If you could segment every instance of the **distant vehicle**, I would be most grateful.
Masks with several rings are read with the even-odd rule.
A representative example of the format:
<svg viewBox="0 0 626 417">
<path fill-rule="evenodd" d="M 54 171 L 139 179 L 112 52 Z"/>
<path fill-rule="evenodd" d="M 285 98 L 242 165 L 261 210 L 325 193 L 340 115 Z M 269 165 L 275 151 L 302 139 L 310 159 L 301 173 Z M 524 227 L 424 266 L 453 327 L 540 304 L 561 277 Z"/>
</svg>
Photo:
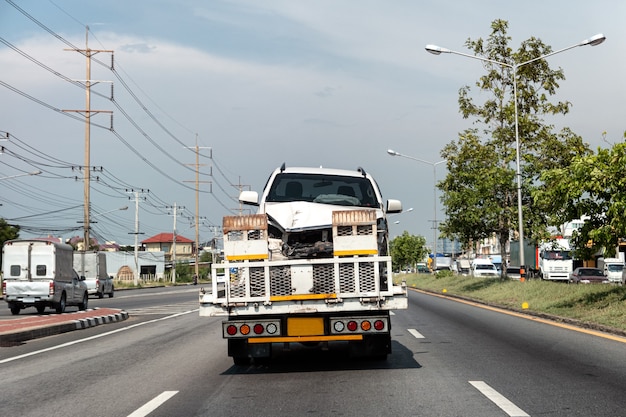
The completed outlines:
<svg viewBox="0 0 626 417">
<path fill-rule="evenodd" d="M 490 258 L 491 261 L 499 272 L 502 268 L 502 256 L 500 255 L 491 255 Z"/>
<path fill-rule="evenodd" d="M 417 271 L 417 273 L 421 273 L 424 274 L 424 273 L 428 274 L 431 272 L 429 268 L 425 265 L 418 264 L 416 269 Z"/>
<path fill-rule="evenodd" d="M 11 240 L 4 243 L 3 250 L 3 278 L 2 287 L 5 300 L 13 315 L 19 314 L 20 310 L 30 307 L 35 307 L 38 313 L 42 314 L 47 307 L 54 308 L 57 313 L 64 313 L 66 306 L 78 306 L 79 310 L 86 310 L 88 305 L 88 298 L 87 287 L 84 282 L 84 277 L 79 277 L 72 265 L 73 249 L 70 245 L 44 240 L 31 239 L 33 240 Z"/>
<path fill-rule="evenodd" d="M 472 267 L 469 259 L 457 259 L 456 263 L 457 267 L 457 273 L 460 275 L 467 276 L 471 274 Z"/>
<path fill-rule="evenodd" d="M 499 276 L 499 272 L 493 263 L 488 259 L 474 259 L 472 266 L 472 275 L 475 277 L 495 277 Z"/>
<path fill-rule="evenodd" d="M 573 260 L 571 253 L 569 242 L 567 239 L 559 238 L 553 241 L 543 243 L 539 249 L 539 273 L 541 278 L 545 280 L 568 280 L 573 270 Z"/>
<path fill-rule="evenodd" d="M 607 277 L 610 282 L 617 283 L 622 283 L 623 279 L 622 277 L 624 269 L 624 263 L 621 259 L 617 258 L 597 258 L 597 267 L 602 270 Z"/>
<path fill-rule="evenodd" d="M 514 279 L 519 280 L 521 277 L 520 267 L 518 266 L 510 266 L 506 268 L 506 276 L 510 279 Z"/>
<path fill-rule="evenodd" d="M 452 270 L 452 258 L 448 256 L 435 256 L 434 259 L 433 270 L 437 271 L 446 270 Z"/>
<path fill-rule="evenodd" d="M 80 275 L 85 277 L 85 283 L 87 286 L 89 295 L 94 295 L 102 299 L 105 293 L 111 299 L 114 295 L 114 288 L 113 277 L 107 275 L 106 256 L 105 252 L 74 252 L 73 259 L 73 264 L 74 268 Z"/>
<path fill-rule="evenodd" d="M 570 282 L 577 283 L 609 283 L 608 279 L 601 269 L 592 267 L 579 267 L 572 272 L 570 276 Z"/>
</svg>

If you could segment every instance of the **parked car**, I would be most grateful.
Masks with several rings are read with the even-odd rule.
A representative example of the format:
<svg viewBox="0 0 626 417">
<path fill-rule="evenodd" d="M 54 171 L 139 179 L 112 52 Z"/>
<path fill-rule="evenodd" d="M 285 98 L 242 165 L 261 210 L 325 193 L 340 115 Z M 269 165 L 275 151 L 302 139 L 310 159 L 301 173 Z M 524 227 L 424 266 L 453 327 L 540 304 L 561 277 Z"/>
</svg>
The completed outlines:
<svg viewBox="0 0 626 417">
<path fill-rule="evenodd" d="M 520 267 L 518 266 L 510 266 L 506 268 L 506 276 L 510 279 L 514 279 L 519 280 L 521 277 Z"/>
<path fill-rule="evenodd" d="M 475 259 L 472 264 L 472 275 L 475 277 L 495 277 L 499 276 L 499 272 L 494 264 L 490 260 L 486 259 Z"/>
<path fill-rule="evenodd" d="M 427 274 L 431 273 L 430 269 L 425 265 L 422 265 L 418 264 L 417 267 L 417 273 L 426 274 Z"/>
<path fill-rule="evenodd" d="M 570 276 L 570 282 L 577 283 L 609 283 L 608 277 L 604 273 L 601 269 L 593 267 L 579 267 L 572 272 Z"/>
</svg>

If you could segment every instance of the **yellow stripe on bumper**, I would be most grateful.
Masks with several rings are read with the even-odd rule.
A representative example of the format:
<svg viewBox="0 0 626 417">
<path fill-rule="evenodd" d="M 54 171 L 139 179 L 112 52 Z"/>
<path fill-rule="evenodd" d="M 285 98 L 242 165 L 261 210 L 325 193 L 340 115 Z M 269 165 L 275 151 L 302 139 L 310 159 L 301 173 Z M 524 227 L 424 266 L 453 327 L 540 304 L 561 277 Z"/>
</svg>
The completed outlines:
<svg viewBox="0 0 626 417">
<path fill-rule="evenodd" d="M 284 301 L 305 300 L 309 300 L 332 299 L 336 299 L 337 295 L 334 293 L 330 294 L 300 294 L 292 295 L 278 296 L 274 296 L 270 297 L 270 301 Z"/>
<path fill-rule="evenodd" d="M 377 255 L 378 253 L 379 252 L 375 249 L 367 249 L 363 250 L 352 250 L 334 251 L 334 255 L 337 256 L 353 256 L 358 255 L 356 256 L 365 255 Z"/>
</svg>

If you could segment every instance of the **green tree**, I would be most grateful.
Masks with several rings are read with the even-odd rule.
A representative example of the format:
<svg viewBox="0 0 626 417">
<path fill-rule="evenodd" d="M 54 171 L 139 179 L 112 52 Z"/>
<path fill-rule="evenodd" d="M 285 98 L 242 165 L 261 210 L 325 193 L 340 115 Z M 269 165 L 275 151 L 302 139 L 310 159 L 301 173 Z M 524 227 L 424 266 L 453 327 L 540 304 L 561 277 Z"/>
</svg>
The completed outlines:
<svg viewBox="0 0 626 417">
<path fill-rule="evenodd" d="M 440 154 L 447 160 L 448 176 L 437 185 L 443 192 L 442 200 L 448 219 L 439 226 L 443 236 L 459 239 L 467 248 L 470 242 L 496 234 L 502 248 L 506 247 L 510 232 L 518 227 L 516 164 L 515 105 L 513 83 L 517 82 L 518 98 L 517 102 L 520 145 L 524 228 L 528 237 L 536 240 L 545 237 L 547 228 L 554 217 L 534 205 L 530 191 L 540 186 L 539 175 L 544 170 L 569 165 L 573 156 L 587 153 L 588 149 L 581 138 L 566 128 L 558 133 L 553 133 L 554 127 L 544 122 L 543 117 L 568 113 L 570 102 L 549 101 L 559 86 L 558 82 L 565 78 L 562 69 L 552 70 L 544 59 L 518 67 L 515 81 L 512 68 L 491 62 L 483 62 L 486 73 L 475 84 L 485 99 L 483 103 L 475 103 L 468 85 L 459 90 L 459 109 L 464 118 L 471 119 L 476 127 L 467 129 L 459 134 L 459 138 L 446 146 Z M 467 40 L 465 44 L 476 56 L 510 65 L 522 63 L 552 52 L 552 48 L 533 36 L 522 43 L 515 52 L 509 45 L 511 38 L 507 35 L 508 21 L 496 20 L 491 23 L 491 34 L 487 39 Z"/>
<path fill-rule="evenodd" d="M 535 189 L 533 195 L 537 205 L 543 207 L 553 215 L 555 224 L 562 224 L 576 219 L 585 218 L 585 222 L 582 228 L 576 231 L 572 239 L 577 249 L 577 256 L 583 259 L 592 259 L 592 255 L 604 247 L 606 257 L 614 256 L 620 239 L 626 237 L 626 178 L 626 143 L 613 144 L 609 149 L 598 148 L 597 153 L 576 156 L 570 165 L 545 171 L 541 177 L 545 187 Z"/>
<path fill-rule="evenodd" d="M 2 247 L 5 241 L 11 240 L 19 238 L 19 230 L 20 230 L 19 226 L 9 225 L 4 218 L 0 218 L 0 247 Z M 1 252 L 0 254 L 0 266 L 2 265 Z"/>
<path fill-rule="evenodd" d="M 402 235 L 391 240 L 390 245 L 390 250 L 392 258 L 392 263 L 394 270 L 399 270 L 408 267 L 414 267 L 416 263 L 422 261 L 428 253 L 426 246 L 426 239 L 422 236 L 411 235 L 405 230 Z"/>
</svg>

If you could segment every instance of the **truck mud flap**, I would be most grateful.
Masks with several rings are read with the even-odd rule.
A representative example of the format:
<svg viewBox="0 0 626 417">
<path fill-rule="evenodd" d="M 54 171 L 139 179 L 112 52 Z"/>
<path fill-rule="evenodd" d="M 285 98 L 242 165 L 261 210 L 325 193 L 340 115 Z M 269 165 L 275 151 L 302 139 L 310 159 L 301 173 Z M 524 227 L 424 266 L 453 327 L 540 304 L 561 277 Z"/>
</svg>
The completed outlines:
<svg viewBox="0 0 626 417">
<path fill-rule="evenodd" d="M 228 339 L 228 356 L 236 358 L 267 358 L 271 357 L 271 343 L 248 344 L 247 340 L 243 339 Z"/>
<path fill-rule="evenodd" d="M 366 335 L 362 341 L 352 341 L 348 342 L 349 350 L 349 356 L 357 358 L 369 358 L 377 360 L 378 359 L 382 360 L 386 358 L 386 356 L 392 352 L 391 347 L 391 338 L 389 334 L 383 334 L 379 335 Z"/>
</svg>

